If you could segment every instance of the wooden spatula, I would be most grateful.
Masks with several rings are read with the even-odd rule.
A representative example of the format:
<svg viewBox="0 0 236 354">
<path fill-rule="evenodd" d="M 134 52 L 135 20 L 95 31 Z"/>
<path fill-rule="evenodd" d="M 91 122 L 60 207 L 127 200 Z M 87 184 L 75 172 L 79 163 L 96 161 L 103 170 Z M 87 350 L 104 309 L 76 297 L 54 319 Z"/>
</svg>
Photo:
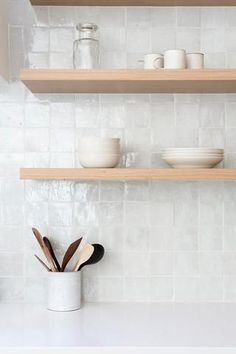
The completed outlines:
<svg viewBox="0 0 236 354">
<path fill-rule="evenodd" d="M 85 262 L 81 264 L 78 270 L 80 271 L 83 267 L 89 265 L 98 263 L 103 257 L 105 252 L 104 247 L 102 245 L 98 244 L 92 244 L 93 248 L 94 246 L 94 251 L 90 258 Z"/>
<path fill-rule="evenodd" d="M 45 245 L 48 249 L 53 259 L 54 263 L 56 267 L 59 272 L 61 271 L 61 268 L 56 256 L 53 249 L 52 245 L 50 241 L 47 237 L 43 237 L 43 240 Z"/>
<path fill-rule="evenodd" d="M 39 231 L 35 228 L 32 228 L 33 233 L 39 244 L 48 262 L 50 267 L 53 272 L 56 272 L 57 270 L 55 266 L 51 255 L 43 240 L 43 238 Z"/>
<path fill-rule="evenodd" d="M 51 272 L 51 270 L 39 257 L 35 254 L 36 259 L 39 261 L 48 272 Z"/>
<path fill-rule="evenodd" d="M 67 265 L 75 253 L 79 246 L 82 240 L 82 236 L 81 238 L 73 242 L 68 248 L 64 256 L 61 269 L 62 273 L 64 271 Z"/>
<path fill-rule="evenodd" d="M 78 271 L 81 265 L 84 263 L 90 258 L 94 251 L 94 247 L 90 244 L 86 244 L 82 250 L 78 261 L 75 266 L 73 270 L 76 271 Z"/>
</svg>

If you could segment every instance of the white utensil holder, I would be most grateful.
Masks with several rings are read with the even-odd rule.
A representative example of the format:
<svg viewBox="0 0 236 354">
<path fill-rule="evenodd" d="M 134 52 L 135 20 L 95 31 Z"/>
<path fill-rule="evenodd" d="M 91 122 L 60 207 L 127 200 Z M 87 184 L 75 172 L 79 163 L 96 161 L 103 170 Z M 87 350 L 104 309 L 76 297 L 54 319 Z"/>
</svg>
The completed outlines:
<svg viewBox="0 0 236 354">
<path fill-rule="evenodd" d="M 81 272 L 48 272 L 47 281 L 47 310 L 62 312 L 67 311 L 74 311 L 79 309 L 81 305 Z"/>
</svg>

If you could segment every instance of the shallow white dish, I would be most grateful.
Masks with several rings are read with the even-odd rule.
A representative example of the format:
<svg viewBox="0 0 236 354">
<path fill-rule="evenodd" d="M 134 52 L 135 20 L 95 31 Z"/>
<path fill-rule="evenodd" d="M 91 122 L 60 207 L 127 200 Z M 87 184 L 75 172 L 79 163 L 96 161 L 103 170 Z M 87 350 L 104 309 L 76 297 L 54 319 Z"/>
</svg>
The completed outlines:
<svg viewBox="0 0 236 354">
<path fill-rule="evenodd" d="M 164 148 L 161 150 L 190 150 L 207 151 L 212 150 L 222 152 L 225 150 L 222 148 L 206 147 L 171 147 L 169 148 Z"/>
<path fill-rule="evenodd" d="M 112 168 L 118 165 L 118 164 L 120 160 L 120 154 L 84 154 L 80 153 L 79 156 L 79 160 L 81 165 L 86 168 Z"/>
<path fill-rule="evenodd" d="M 224 153 L 224 149 L 210 148 L 166 148 L 161 150 L 162 153 L 170 153 L 168 152 L 183 153 L 193 152 L 200 153 L 217 153 L 222 154 Z"/>
<path fill-rule="evenodd" d="M 205 157 L 181 157 L 173 156 L 171 157 L 162 157 L 164 161 L 165 161 L 171 166 L 175 168 L 211 168 L 215 166 L 220 163 L 223 159 L 223 157 L 209 157 L 211 156 Z"/>
<path fill-rule="evenodd" d="M 168 156 L 185 157 L 224 157 L 224 154 L 210 153 L 179 153 L 171 152 L 169 153 L 162 153 L 161 156 Z"/>
</svg>

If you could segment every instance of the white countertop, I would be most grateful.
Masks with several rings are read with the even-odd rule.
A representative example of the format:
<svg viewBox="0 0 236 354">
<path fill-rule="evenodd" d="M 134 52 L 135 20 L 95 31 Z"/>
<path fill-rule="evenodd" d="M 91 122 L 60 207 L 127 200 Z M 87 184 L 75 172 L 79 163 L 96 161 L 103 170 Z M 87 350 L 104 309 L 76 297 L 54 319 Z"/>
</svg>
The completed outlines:
<svg viewBox="0 0 236 354">
<path fill-rule="evenodd" d="M 42 348 L 48 349 L 65 348 L 71 349 L 68 353 L 72 353 L 72 349 L 85 348 L 90 349 L 111 347 L 117 349 L 121 347 L 149 347 L 152 353 L 159 353 L 158 348 L 162 348 L 160 353 L 166 353 L 163 348 L 172 348 L 168 353 L 174 353 L 173 349 L 184 348 L 190 353 L 189 348 L 195 349 L 204 348 L 210 349 L 209 353 L 216 353 L 216 348 L 221 349 L 220 353 L 226 353 L 222 349 L 229 349 L 236 354 L 236 304 L 156 304 L 130 303 L 96 304 L 87 303 L 79 311 L 64 313 L 52 312 L 44 309 L 43 305 L 20 305 L 0 304 L 0 353 L 8 353 L 7 349 L 21 349 L 25 354 L 27 348 L 41 348 L 39 353 L 43 353 Z M 78 351 L 84 354 L 86 351 Z M 147 349 L 142 353 L 148 353 Z M 199 350 L 191 352 L 199 353 Z M 104 352 L 99 349 L 99 353 Z"/>
</svg>

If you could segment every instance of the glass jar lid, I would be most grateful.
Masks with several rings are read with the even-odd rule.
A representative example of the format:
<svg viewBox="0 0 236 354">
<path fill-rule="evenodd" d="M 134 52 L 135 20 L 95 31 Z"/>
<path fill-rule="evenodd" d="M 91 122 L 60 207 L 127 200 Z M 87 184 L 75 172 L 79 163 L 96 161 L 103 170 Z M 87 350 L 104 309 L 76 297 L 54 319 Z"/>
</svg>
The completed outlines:
<svg viewBox="0 0 236 354">
<path fill-rule="evenodd" d="M 76 27 L 77 30 L 81 32 L 93 32 L 97 31 L 98 27 L 96 24 L 92 23 L 79 23 Z"/>
</svg>

